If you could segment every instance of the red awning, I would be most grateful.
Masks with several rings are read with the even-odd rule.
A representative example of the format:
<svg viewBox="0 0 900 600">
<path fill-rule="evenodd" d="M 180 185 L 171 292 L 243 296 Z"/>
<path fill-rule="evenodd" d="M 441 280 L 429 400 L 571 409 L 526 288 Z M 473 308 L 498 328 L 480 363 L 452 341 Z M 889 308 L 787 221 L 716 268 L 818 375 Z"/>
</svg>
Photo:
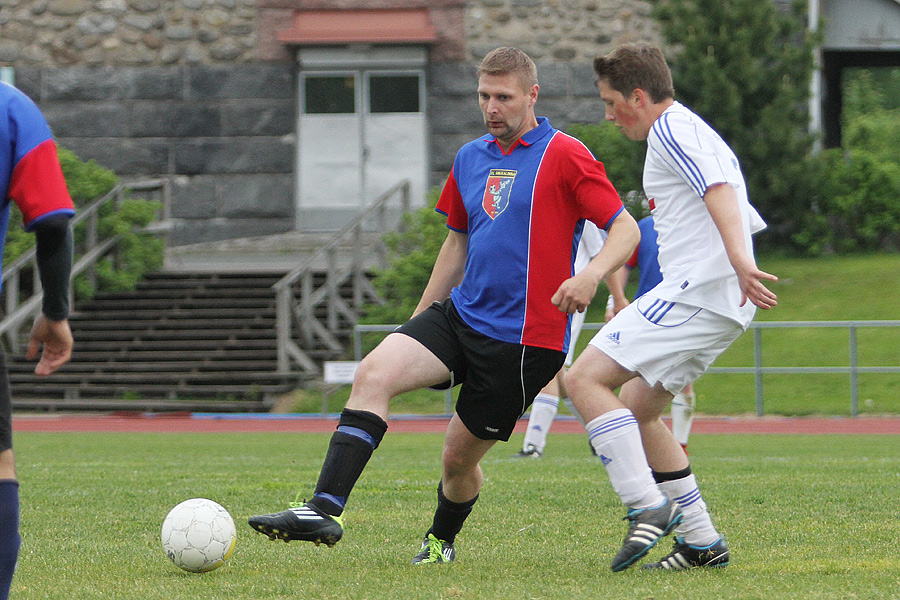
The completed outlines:
<svg viewBox="0 0 900 600">
<path fill-rule="evenodd" d="M 292 28 L 277 32 L 277 39 L 286 44 L 315 45 L 359 43 L 425 43 L 434 42 L 437 38 L 436 31 L 429 21 L 427 9 L 375 9 L 371 10 L 334 10 L 298 11 L 294 14 Z"/>
</svg>

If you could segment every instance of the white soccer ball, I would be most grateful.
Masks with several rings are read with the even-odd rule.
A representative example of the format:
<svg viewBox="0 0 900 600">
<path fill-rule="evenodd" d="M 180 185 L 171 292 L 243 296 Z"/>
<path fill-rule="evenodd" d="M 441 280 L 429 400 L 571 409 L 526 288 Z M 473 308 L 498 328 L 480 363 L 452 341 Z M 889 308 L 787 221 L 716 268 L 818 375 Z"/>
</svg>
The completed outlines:
<svg viewBox="0 0 900 600">
<path fill-rule="evenodd" d="M 169 512 L 163 523 L 161 531 L 161 540 L 164 552 L 173 563 L 184 570 L 192 572 L 208 572 L 220 567 L 231 555 L 234 549 L 236 540 L 236 531 L 233 519 L 225 508 L 211 500 L 203 498 L 193 498 L 180 503 Z"/>
</svg>

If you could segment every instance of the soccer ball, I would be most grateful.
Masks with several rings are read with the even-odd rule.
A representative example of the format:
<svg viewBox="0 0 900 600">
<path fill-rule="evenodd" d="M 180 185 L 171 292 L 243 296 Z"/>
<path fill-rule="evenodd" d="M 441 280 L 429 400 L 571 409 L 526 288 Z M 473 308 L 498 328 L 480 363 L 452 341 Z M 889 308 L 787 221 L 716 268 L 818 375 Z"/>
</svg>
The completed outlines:
<svg viewBox="0 0 900 600">
<path fill-rule="evenodd" d="M 225 508 L 211 500 L 203 498 L 193 498 L 180 503 L 169 512 L 162 525 L 161 540 L 164 552 L 173 563 L 184 570 L 192 572 L 208 572 L 220 567 L 231 555 L 234 549 L 236 538 L 236 529 L 232 518 Z"/>
</svg>

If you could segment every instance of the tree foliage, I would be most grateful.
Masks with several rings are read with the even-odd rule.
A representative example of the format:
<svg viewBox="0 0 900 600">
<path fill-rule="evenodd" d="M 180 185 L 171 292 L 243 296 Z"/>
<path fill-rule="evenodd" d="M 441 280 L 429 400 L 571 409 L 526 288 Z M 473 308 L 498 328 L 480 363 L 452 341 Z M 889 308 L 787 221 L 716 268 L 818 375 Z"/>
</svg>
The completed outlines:
<svg viewBox="0 0 900 600">
<path fill-rule="evenodd" d="M 646 142 L 629 140 L 610 122 L 604 121 L 598 124 L 584 124 L 576 123 L 569 126 L 568 133 L 581 141 L 604 166 L 609 179 L 616 188 L 630 213 L 638 219 L 650 213 L 646 202 L 646 197 L 643 192 L 642 177 L 643 167 L 646 150 Z"/>
<path fill-rule="evenodd" d="M 409 319 L 420 299 L 432 272 L 432 268 L 447 234 L 446 217 L 434 210 L 440 193 L 436 187 L 429 194 L 426 206 L 405 215 L 402 231 L 385 233 L 384 241 L 388 248 L 388 267 L 376 272 L 373 284 L 385 302 L 381 304 L 371 304 L 366 307 L 364 318 L 360 319 L 361 323 L 379 324 L 402 323 Z"/>
<path fill-rule="evenodd" d="M 804 216 L 794 236 L 794 242 L 810 254 L 900 249 L 900 151 L 896 142 L 900 137 L 900 108 L 891 108 L 895 101 L 869 71 L 860 71 L 849 78 L 844 90 L 843 147 L 824 151 L 810 159 L 809 193 L 810 209 Z"/>
<path fill-rule="evenodd" d="M 806 1 L 796 0 L 789 4 L 755 0 L 654 0 L 653 13 L 669 46 L 667 52 L 674 78 L 676 98 L 706 119 L 732 147 L 741 162 L 751 199 L 769 223 L 768 242 L 779 244 L 790 243 L 792 228 L 806 210 L 807 205 L 803 200 L 806 161 L 811 151 L 814 138 L 809 131 L 808 101 L 818 35 L 806 29 Z"/>
</svg>

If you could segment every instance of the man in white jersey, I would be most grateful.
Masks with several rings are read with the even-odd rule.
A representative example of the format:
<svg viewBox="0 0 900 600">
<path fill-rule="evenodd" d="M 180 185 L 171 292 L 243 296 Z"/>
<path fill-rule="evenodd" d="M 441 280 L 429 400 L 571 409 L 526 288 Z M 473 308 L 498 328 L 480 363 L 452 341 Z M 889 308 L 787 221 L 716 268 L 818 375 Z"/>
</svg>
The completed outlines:
<svg viewBox="0 0 900 600">
<path fill-rule="evenodd" d="M 674 394 L 696 379 L 749 325 L 757 307 L 767 309 L 776 305 L 776 297 L 762 281 L 778 279 L 756 267 L 750 234 L 763 228 L 765 224 L 748 202 L 746 187 L 737 159 L 725 142 L 699 117 L 675 100 L 671 75 L 662 52 L 652 46 L 628 44 L 594 61 L 598 89 L 606 107 L 606 119 L 614 122 L 630 140 L 648 140 L 643 182 L 658 236 L 662 283 L 617 314 L 601 329 L 567 373 L 566 386 L 575 405 L 587 423 L 588 436 L 607 470 L 612 486 L 628 509 L 629 530 L 611 565 L 614 572 L 624 570 L 641 558 L 665 535 L 676 531 L 674 551 L 644 568 L 685 569 L 695 567 L 724 567 L 729 563 L 729 549 L 712 522 L 691 469 L 688 457 L 661 418 Z"/>
<path fill-rule="evenodd" d="M 539 458 L 543 455 L 548 433 L 557 414 L 561 397 L 573 415 L 584 425 L 585 423 L 569 399 L 564 386 L 563 379 L 566 368 L 572 365 L 574 358 L 576 343 L 584 323 L 587 311 L 573 313 L 571 320 L 571 331 L 569 348 L 563 368 L 537 395 L 532 406 L 522 448 L 514 457 L 522 457 Z M 602 248 L 607 232 L 600 229 L 590 221 L 585 221 L 581 239 L 577 248 L 574 266 L 574 273 L 579 273 Z"/>
</svg>

